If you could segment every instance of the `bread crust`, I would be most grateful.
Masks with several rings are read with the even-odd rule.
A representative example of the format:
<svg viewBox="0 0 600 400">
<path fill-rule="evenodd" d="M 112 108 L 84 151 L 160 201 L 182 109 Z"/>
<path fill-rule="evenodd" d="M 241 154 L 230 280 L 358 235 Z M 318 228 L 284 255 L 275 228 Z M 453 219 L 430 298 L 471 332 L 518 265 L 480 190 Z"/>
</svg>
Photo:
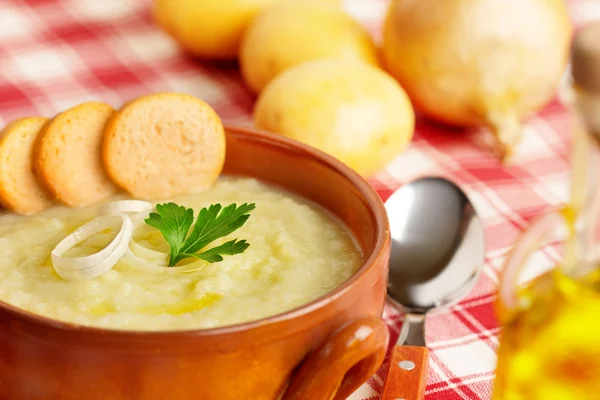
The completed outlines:
<svg viewBox="0 0 600 400">
<path fill-rule="evenodd" d="M 44 125 L 49 121 L 45 117 L 24 117 L 16 120 L 5 126 L 0 133 L 0 204 L 7 209 L 15 213 L 27 215 L 41 211 L 52 206 L 53 202 L 36 179 L 31 167 L 33 147 L 38 136 Z"/>
<path fill-rule="evenodd" d="M 157 93 L 140 97 L 126 104 L 111 117 L 105 128 L 102 150 L 102 158 L 105 169 L 114 183 L 136 197 L 146 199 L 158 199 L 183 194 L 200 192 L 212 186 L 221 173 L 225 159 L 225 137 L 223 125 L 218 115 L 208 104 L 190 95 L 178 93 Z"/>
<path fill-rule="evenodd" d="M 104 127 L 110 116 L 114 113 L 114 109 L 107 104 L 100 102 L 86 102 L 71 108 L 59 114 L 44 126 L 36 142 L 34 149 L 33 168 L 38 180 L 56 201 L 72 207 L 80 207 L 98 202 L 110 196 L 117 190 L 110 180 L 102 165 L 100 150 Z"/>
</svg>

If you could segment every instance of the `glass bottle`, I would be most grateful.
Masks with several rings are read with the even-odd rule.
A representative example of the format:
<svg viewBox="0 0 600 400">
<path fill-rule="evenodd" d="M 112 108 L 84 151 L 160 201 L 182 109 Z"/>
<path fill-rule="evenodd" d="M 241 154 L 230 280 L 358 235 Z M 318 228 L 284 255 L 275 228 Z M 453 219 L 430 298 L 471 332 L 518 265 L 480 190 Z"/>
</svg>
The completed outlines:
<svg viewBox="0 0 600 400">
<path fill-rule="evenodd" d="M 502 328 L 493 400 L 600 400 L 600 22 L 584 26 L 577 34 L 573 42 L 571 58 L 571 84 L 567 99 L 573 120 L 571 161 L 572 171 L 569 204 L 562 209 L 543 216 L 531 224 L 527 231 L 522 234 L 506 261 L 497 298 L 497 314 Z M 564 261 L 551 271 L 538 277 L 522 286 L 517 283 L 523 265 L 533 251 L 560 232 L 566 233 Z"/>
</svg>

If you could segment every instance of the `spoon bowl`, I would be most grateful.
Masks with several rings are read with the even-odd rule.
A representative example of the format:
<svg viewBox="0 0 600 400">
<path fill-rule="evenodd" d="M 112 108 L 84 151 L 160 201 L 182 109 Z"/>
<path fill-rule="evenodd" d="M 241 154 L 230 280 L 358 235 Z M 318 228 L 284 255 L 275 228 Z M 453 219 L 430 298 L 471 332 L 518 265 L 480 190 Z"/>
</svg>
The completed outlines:
<svg viewBox="0 0 600 400">
<path fill-rule="evenodd" d="M 391 299 L 407 308 L 424 311 L 435 308 L 449 305 L 461 299 L 475 284 L 485 256 L 485 243 L 482 223 L 464 192 L 452 182 L 441 178 L 424 178 L 408 184 L 399 189 L 385 203 L 391 226 L 392 245 L 390 263 L 388 294 Z"/>
</svg>

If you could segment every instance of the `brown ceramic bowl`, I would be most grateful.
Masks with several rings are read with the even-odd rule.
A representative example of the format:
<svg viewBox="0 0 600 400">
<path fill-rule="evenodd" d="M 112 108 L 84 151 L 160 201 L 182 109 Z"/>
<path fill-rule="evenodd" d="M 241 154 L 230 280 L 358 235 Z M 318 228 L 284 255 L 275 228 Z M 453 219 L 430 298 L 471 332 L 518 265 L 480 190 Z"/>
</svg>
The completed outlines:
<svg viewBox="0 0 600 400">
<path fill-rule="evenodd" d="M 381 200 L 365 180 L 336 160 L 314 149 L 279 136 L 230 127 L 227 131 L 227 154 L 225 173 L 250 176 L 278 185 L 318 203 L 339 216 L 353 232 L 365 255 L 364 265 L 338 289 L 304 306 L 282 314 L 249 323 L 213 329 L 169 332 L 142 332 L 109 330 L 73 325 L 30 314 L 0 302 L 0 400 L 209 400 L 275 400 L 281 398 L 298 400 L 343 399 L 373 374 L 383 360 L 388 340 L 388 330 L 381 318 L 386 290 L 390 244 L 387 216 Z"/>
</svg>

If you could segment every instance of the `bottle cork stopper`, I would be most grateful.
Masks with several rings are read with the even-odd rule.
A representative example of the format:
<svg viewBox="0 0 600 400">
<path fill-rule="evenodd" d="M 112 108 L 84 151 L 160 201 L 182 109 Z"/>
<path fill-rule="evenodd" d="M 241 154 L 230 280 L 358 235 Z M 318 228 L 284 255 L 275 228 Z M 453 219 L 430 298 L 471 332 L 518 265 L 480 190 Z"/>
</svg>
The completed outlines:
<svg viewBox="0 0 600 400">
<path fill-rule="evenodd" d="M 583 26 L 577 33 L 573 41 L 571 58 L 572 76 L 575 83 L 584 90 L 600 94 L 600 20 Z"/>
</svg>

